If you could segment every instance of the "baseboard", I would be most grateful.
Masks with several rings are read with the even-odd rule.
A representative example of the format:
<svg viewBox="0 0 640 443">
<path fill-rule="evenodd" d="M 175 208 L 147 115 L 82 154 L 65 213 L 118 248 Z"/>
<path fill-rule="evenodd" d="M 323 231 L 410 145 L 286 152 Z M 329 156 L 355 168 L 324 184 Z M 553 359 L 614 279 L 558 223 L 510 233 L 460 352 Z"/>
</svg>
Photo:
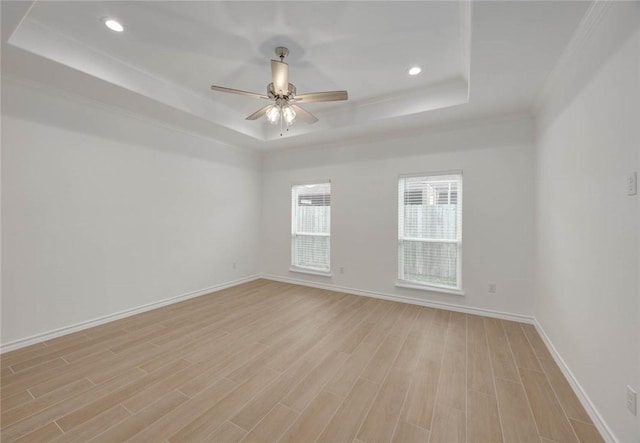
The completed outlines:
<svg viewBox="0 0 640 443">
<path fill-rule="evenodd" d="M 609 427 L 572 372 L 564 361 L 548 336 L 537 320 L 534 323 L 535 328 L 549 350 L 556 363 L 559 367 L 570 384 L 587 413 L 602 436 L 607 443 L 617 443 L 618 441 L 612 431 Z"/>
<path fill-rule="evenodd" d="M 79 323 L 14 341 L 0 345 L 0 354 L 65 335 L 100 325 L 112 321 L 142 313 L 147 311 L 183 301 L 210 293 L 219 291 L 234 286 L 256 280 L 261 277 L 257 275 L 253 275 L 248 277 L 227 282 L 176 296 L 122 311 Z"/>
<path fill-rule="evenodd" d="M 375 298 L 417 305 L 430 307 L 465 313 L 508 320 L 532 324 L 536 323 L 534 317 L 518 314 L 508 313 L 500 311 L 471 307 L 449 303 L 432 301 L 412 297 L 346 287 L 332 284 L 327 284 L 265 274 L 261 274 L 260 278 L 322 289 Z"/>
</svg>

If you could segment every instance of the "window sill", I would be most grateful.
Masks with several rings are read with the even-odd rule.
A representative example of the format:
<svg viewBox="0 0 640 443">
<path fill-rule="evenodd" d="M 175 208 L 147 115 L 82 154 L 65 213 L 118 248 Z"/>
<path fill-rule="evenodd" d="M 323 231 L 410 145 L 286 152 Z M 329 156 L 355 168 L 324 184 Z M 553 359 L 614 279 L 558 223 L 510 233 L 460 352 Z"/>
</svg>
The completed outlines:
<svg viewBox="0 0 640 443">
<path fill-rule="evenodd" d="M 323 271 L 304 268 L 294 267 L 293 266 L 289 268 L 290 273 L 291 272 L 301 273 L 328 277 L 332 277 L 332 273 L 329 271 Z"/>
<path fill-rule="evenodd" d="M 415 289 L 432 292 L 436 292 L 455 295 L 460 295 L 462 296 L 466 294 L 463 290 L 451 289 L 442 287 L 426 285 L 421 284 L 412 282 L 400 281 L 400 280 L 396 282 L 396 287 Z"/>
</svg>

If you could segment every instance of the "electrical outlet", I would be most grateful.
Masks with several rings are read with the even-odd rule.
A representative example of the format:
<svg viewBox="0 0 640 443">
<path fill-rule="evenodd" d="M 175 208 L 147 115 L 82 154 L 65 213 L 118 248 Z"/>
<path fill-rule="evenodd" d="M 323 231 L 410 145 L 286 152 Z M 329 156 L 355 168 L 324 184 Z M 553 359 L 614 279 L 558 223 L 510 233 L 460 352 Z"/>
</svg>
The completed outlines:
<svg viewBox="0 0 640 443">
<path fill-rule="evenodd" d="M 340 274 L 344 274 L 344 267 L 340 267 L 339 270 Z"/>
<path fill-rule="evenodd" d="M 627 194 L 631 196 L 632 195 L 636 195 L 637 193 L 637 172 L 630 172 L 627 178 Z"/>
<path fill-rule="evenodd" d="M 497 291 L 497 285 L 494 283 L 489 283 L 488 288 L 488 292 L 491 293 L 496 293 Z"/>
<path fill-rule="evenodd" d="M 627 407 L 630 412 L 635 416 L 637 413 L 637 393 L 630 387 L 632 386 L 627 386 Z"/>
</svg>

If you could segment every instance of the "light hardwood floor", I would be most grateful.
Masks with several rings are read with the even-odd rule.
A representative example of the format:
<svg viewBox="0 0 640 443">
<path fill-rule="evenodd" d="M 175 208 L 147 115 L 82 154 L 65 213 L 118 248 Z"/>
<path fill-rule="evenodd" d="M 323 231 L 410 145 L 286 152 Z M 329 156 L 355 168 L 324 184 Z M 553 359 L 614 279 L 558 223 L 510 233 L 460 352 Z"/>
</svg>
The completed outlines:
<svg viewBox="0 0 640 443">
<path fill-rule="evenodd" d="M 408 442 L 601 442 L 601 438 L 534 328 L 530 325 L 268 281 L 260 280 L 68 335 L 2 355 L 1 360 L 1 441 L 148 442 Z"/>
</svg>

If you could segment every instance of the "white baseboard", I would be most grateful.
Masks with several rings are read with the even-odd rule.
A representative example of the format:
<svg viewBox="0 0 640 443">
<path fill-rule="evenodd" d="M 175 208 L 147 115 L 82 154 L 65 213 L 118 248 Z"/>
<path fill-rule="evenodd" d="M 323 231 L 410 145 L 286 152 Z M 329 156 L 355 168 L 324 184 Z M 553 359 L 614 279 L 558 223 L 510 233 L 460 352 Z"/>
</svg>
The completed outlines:
<svg viewBox="0 0 640 443">
<path fill-rule="evenodd" d="M 265 274 L 261 274 L 260 278 L 294 284 L 340 292 L 405 303 L 448 310 L 453 311 L 520 322 L 534 324 L 535 320 L 534 317 L 519 314 L 515 314 L 481 308 L 477 308 L 454 304 L 442 302 L 431 301 L 413 297 L 345 287 L 332 284 L 327 284 Z"/>
<path fill-rule="evenodd" d="M 596 427 L 607 443 L 617 443 L 618 441 L 612 431 L 609 427 L 572 372 L 562 358 L 559 353 L 542 327 L 536 319 L 534 324 L 535 328 L 549 350 L 552 356 L 578 397 L 579 400 Z"/>
<path fill-rule="evenodd" d="M 240 279 L 231 281 L 176 296 L 141 306 L 129 309 L 90 320 L 57 329 L 0 345 L 0 354 L 45 341 L 64 335 L 100 325 L 115 320 L 131 316 L 168 305 L 176 303 L 241 284 L 250 282 L 260 278 L 257 274 Z"/>
</svg>

